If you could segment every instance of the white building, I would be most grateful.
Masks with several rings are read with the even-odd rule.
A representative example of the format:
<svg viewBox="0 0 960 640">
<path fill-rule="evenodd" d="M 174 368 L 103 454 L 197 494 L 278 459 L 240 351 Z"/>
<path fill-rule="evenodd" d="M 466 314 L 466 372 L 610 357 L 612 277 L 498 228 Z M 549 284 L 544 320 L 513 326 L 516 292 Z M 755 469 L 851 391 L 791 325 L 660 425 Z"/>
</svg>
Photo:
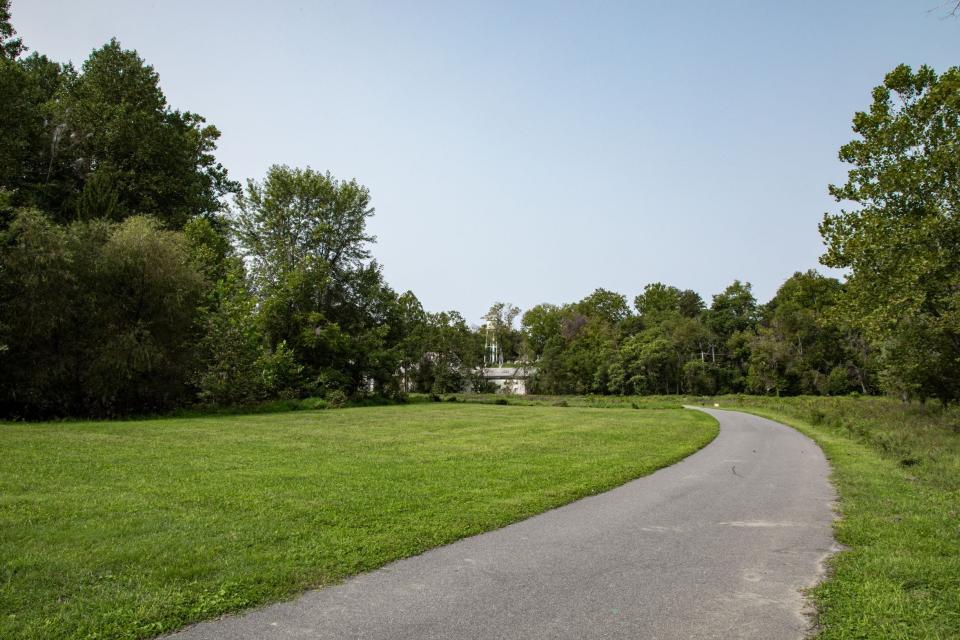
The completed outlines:
<svg viewBox="0 0 960 640">
<path fill-rule="evenodd" d="M 483 369 L 483 378 L 496 386 L 496 392 L 506 394 L 525 395 L 527 392 L 527 381 L 535 372 L 535 368 L 522 366 L 520 367 L 487 367 Z"/>
</svg>

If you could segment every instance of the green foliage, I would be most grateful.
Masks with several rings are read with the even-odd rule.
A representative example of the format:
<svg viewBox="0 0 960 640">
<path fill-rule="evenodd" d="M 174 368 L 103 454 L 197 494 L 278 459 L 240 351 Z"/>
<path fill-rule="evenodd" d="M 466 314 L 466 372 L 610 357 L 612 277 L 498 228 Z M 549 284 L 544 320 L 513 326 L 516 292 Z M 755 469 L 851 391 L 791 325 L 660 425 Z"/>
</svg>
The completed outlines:
<svg viewBox="0 0 960 640">
<path fill-rule="evenodd" d="M 0 251 L 0 342 L 8 347 L 0 356 L 0 413 L 27 417 L 50 415 L 108 415 L 132 411 L 151 412 L 174 407 L 187 393 L 185 381 L 193 363 L 194 317 L 205 285 L 202 277 L 192 264 L 189 248 L 183 234 L 162 230 L 152 218 L 132 217 L 119 224 L 98 220 L 59 227 L 37 211 L 20 210 L 2 239 Z"/>
<path fill-rule="evenodd" d="M 152 215 L 168 229 L 178 229 L 195 216 L 209 215 L 221 210 L 221 196 L 237 189 L 213 155 L 220 132 L 197 114 L 170 109 L 159 86 L 158 74 L 133 51 L 125 50 L 114 40 L 90 54 L 79 73 L 36 54 L 20 60 L 0 59 L 0 87 L 8 98 L 0 106 L 0 126 L 4 133 L 0 147 L 0 185 L 16 192 L 16 204 L 39 207 L 61 223 L 105 217 L 116 221 L 131 215 Z"/>
<path fill-rule="evenodd" d="M 215 292 L 216 302 L 212 309 L 203 311 L 202 336 L 199 345 L 201 365 L 193 380 L 199 391 L 199 398 L 202 402 L 220 405 L 248 404 L 269 398 L 294 398 L 299 392 L 302 367 L 296 364 L 291 350 L 282 341 L 272 351 L 268 346 L 257 316 L 255 299 L 245 288 L 241 272 L 236 268 L 227 278 L 219 283 Z"/>
<path fill-rule="evenodd" d="M 0 187 L 9 190 L 12 196 L 11 205 L 42 205 L 51 200 L 63 200 L 69 196 L 67 183 L 59 179 L 59 165 L 55 165 L 51 154 L 65 134 L 64 128 L 53 124 L 55 100 L 74 73 L 69 65 L 60 65 L 35 53 L 25 58 L 17 60 L 0 57 L 0 126 Z"/>
<path fill-rule="evenodd" d="M 532 386 L 539 393 L 605 393 L 628 394 L 709 393 L 719 389 L 741 390 L 749 351 L 744 344 L 755 331 L 756 305 L 748 286 L 736 281 L 728 290 L 714 298 L 714 306 L 707 311 L 698 293 L 658 283 L 649 284 L 634 301 L 639 315 L 631 315 L 624 295 L 598 290 L 580 302 L 562 307 L 542 305 L 531 310 L 524 318 L 525 340 L 536 359 L 536 376 Z"/>
<path fill-rule="evenodd" d="M 685 317 L 692 318 L 698 317 L 705 307 L 703 300 L 697 293 L 691 290 L 683 290 L 658 282 L 646 285 L 643 293 L 636 296 L 634 300 L 634 305 L 639 315 L 649 321 L 654 322 L 664 314 L 677 313 Z"/>
<path fill-rule="evenodd" d="M 400 341 L 395 350 L 400 354 L 398 372 L 393 378 L 396 389 L 390 390 L 393 395 L 405 393 L 409 391 L 429 393 L 448 393 L 461 391 L 466 387 L 477 390 L 485 385 L 480 368 L 483 357 L 483 335 L 470 329 L 461 315 L 455 312 L 426 313 L 413 293 L 408 292 L 398 297 L 392 316 L 391 324 Z"/>
<path fill-rule="evenodd" d="M 245 271 L 240 261 L 236 258 L 227 233 L 227 223 L 222 217 L 198 217 L 190 220 L 184 227 L 183 232 L 191 248 L 194 262 L 210 283 L 218 283 L 229 278 L 239 281 L 245 277 Z"/>
<path fill-rule="evenodd" d="M 250 260 L 257 288 L 266 295 L 271 288 L 280 286 L 291 273 L 310 263 L 310 268 L 318 268 L 336 284 L 352 271 L 359 270 L 370 255 L 367 245 L 376 238 L 366 233 L 366 220 L 374 214 L 368 190 L 354 180 L 342 183 L 327 173 L 275 165 L 270 167 L 263 182 L 249 180 L 243 193 L 237 196 L 235 212 L 235 235 L 245 257 Z"/>
<path fill-rule="evenodd" d="M 591 317 L 584 316 L 571 305 L 563 309 L 559 334 L 553 336 L 547 341 L 543 355 L 536 365 L 536 376 L 531 385 L 536 393 L 602 393 L 608 390 L 609 367 L 616 349 L 615 327 L 609 324 L 605 316 Z"/>
<path fill-rule="evenodd" d="M 844 321 L 837 308 L 844 288 L 838 280 L 825 277 L 811 270 L 805 273 L 796 273 L 783 284 L 775 296 L 762 310 L 763 319 L 755 337 L 751 338 L 747 385 L 751 391 L 775 395 L 818 394 L 841 395 L 856 389 L 865 392 L 872 390 L 875 377 L 869 357 L 861 347 L 858 333 Z"/>
<path fill-rule="evenodd" d="M 588 317 L 598 318 L 612 326 L 626 319 L 630 314 L 630 309 L 626 297 L 620 294 L 600 288 L 592 293 L 574 305 L 576 311 Z"/>
<path fill-rule="evenodd" d="M 725 291 L 714 296 L 709 310 L 705 315 L 705 323 L 718 337 L 722 341 L 726 341 L 736 333 L 749 331 L 755 328 L 758 321 L 758 311 L 757 302 L 752 293 L 752 287 L 750 283 L 745 283 L 735 280 Z"/>
<path fill-rule="evenodd" d="M 257 370 L 260 375 L 266 396 L 283 399 L 296 397 L 301 391 L 303 366 L 297 363 L 293 351 L 287 347 L 286 342 L 281 342 L 272 350 L 265 350 L 259 356 L 256 362 Z"/>
<path fill-rule="evenodd" d="M 117 220 L 125 216 L 120 203 L 120 197 L 114 181 L 107 170 L 97 170 L 89 175 L 76 201 L 76 220 L 91 220 L 99 218 L 110 220 Z"/>
<path fill-rule="evenodd" d="M 600 290 L 578 303 L 563 306 L 539 305 L 526 313 L 523 322 L 524 342 L 537 370 L 531 387 L 538 393 L 683 394 L 705 395 L 748 390 L 766 394 L 845 394 L 855 389 L 864 393 L 875 392 L 877 379 L 872 350 L 855 327 L 851 326 L 836 309 L 844 289 L 839 281 L 811 272 L 795 274 L 783 284 L 774 299 L 762 307 L 757 304 L 749 284 L 736 281 L 715 297 L 711 306 L 706 309 L 698 293 L 659 283 L 648 284 L 634 300 L 638 315 L 630 315 L 622 295 Z"/>
<path fill-rule="evenodd" d="M 845 185 L 831 185 L 830 192 L 837 200 L 854 202 L 857 208 L 825 216 L 820 229 L 828 248 L 822 263 L 851 270 L 842 304 L 846 317 L 878 347 L 883 384 L 887 390 L 919 398 L 935 397 L 945 402 L 960 398 L 960 250 L 960 218 L 958 214 L 960 174 L 957 151 L 960 140 L 960 68 L 952 67 L 939 76 L 926 65 L 915 71 L 902 64 L 888 74 L 882 85 L 875 88 L 869 111 L 856 113 L 852 126 L 859 137 L 840 148 L 840 159 L 852 165 Z"/>
<path fill-rule="evenodd" d="M 717 392 L 718 385 L 718 377 L 716 371 L 716 366 L 704 360 L 697 360 L 693 359 L 684 363 L 681 374 L 683 387 L 686 393 L 698 395 L 711 395 Z"/>
<path fill-rule="evenodd" d="M 562 310 L 555 305 L 544 303 L 533 307 L 522 315 L 521 328 L 523 339 L 523 349 L 532 360 L 537 360 L 543 355 L 550 338 L 560 334 L 563 318 Z"/>
<path fill-rule="evenodd" d="M 10 12 L 10 0 L 0 0 L 0 58 L 13 60 L 18 57 L 25 49 L 20 38 L 16 36 L 16 31 L 13 27 L 10 21 L 11 17 Z"/>
<path fill-rule="evenodd" d="M 393 326 L 394 319 L 403 322 L 404 311 L 396 294 L 384 283 L 379 265 L 369 259 L 368 245 L 374 238 L 365 232 L 366 221 L 373 213 L 367 189 L 354 181 L 344 182 L 313 170 L 273 166 L 262 183 L 249 181 L 245 192 L 237 197 L 233 220 L 234 235 L 242 255 L 249 261 L 267 342 L 274 350 L 283 342 L 306 375 L 305 388 L 320 391 L 341 390 L 351 396 L 370 386 L 381 392 L 398 391 L 394 382 L 402 356 L 402 343 L 406 330 Z"/>
</svg>

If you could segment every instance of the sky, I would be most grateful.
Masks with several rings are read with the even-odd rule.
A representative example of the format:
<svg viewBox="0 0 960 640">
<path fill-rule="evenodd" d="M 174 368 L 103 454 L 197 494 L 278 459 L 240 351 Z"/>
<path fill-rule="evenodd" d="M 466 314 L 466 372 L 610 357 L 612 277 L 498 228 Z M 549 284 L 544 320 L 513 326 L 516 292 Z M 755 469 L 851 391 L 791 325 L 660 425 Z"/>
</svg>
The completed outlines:
<svg viewBox="0 0 960 640">
<path fill-rule="evenodd" d="M 261 179 L 271 164 L 307 166 L 367 185 L 377 212 L 368 226 L 378 239 L 372 251 L 396 291 L 412 290 L 429 311 L 458 310 L 475 325 L 495 300 L 527 308 L 539 303 L 574 303 L 600 286 L 633 297 L 655 281 L 696 290 L 708 301 L 736 279 L 751 282 L 758 300 L 765 303 L 793 272 L 819 267 L 823 247 L 817 227 L 825 212 L 838 210 L 826 186 L 844 181 L 846 170 L 837 158 L 838 147 L 852 139 L 852 114 L 869 107 L 871 91 L 896 64 L 929 65 L 940 71 L 960 63 L 960 19 L 947 19 L 943 0 L 890 0 L 783 2 L 636 1 L 632 2 L 324 2 L 12 0 L 13 25 L 30 49 L 79 66 L 92 50 L 114 37 L 155 67 L 171 107 L 199 113 L 222 131 L 217 157 L 236 180 Z"/>
</svg>

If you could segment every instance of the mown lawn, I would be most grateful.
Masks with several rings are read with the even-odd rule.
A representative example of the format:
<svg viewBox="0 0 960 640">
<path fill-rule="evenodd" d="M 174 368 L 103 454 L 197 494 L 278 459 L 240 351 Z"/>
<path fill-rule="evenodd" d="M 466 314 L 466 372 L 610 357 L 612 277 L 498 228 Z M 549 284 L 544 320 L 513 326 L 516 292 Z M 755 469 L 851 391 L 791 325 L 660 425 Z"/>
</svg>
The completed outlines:
<svg viewBox="0 0 960 640">
<path fill-rule="evenodd" d="M 792 426 L 814 438 L 824 450 L 834 471 L 832 478 L 840 497 L 841 519 L 834 525 L 837 540 L 850 548 L 831 559 L 829 579 L 811 591 L 819 613 L 819 640 L 874 639 L 920 639 L 943 640 L 960 638 L 960 408 L 943 409 L 937 406 L 906 405 L 890 398 L 763 398 L 734 396 L 718 399 L 722 407 L 748 410 Z"/>
<path fill-rule="evenodd" d="M 86 422 L 0 425 L 0 638 L 146 638 L 204 618 L 286 597 L 465 536 L 492 529 L 648 473 L 676 461 L 708 443 L 717 433 L 715 421 L 699 412 L 439 403 L 373 408 L 119 422 Z"/>
</svg>

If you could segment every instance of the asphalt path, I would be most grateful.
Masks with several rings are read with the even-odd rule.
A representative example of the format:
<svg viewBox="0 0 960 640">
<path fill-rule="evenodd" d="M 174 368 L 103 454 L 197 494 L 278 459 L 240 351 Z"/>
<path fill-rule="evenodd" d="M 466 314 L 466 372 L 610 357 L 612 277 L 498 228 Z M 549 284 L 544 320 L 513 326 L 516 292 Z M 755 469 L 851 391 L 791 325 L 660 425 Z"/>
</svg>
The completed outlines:
<svg viewBox="0 0 960 640">
<path fill-rule="evenodd" d="M 812 626 L 802 590 L 820 579 L 825 557 L 835 548 L 831 528 L 835 495 L 827 479 L 829 468 L 820 448 L 804 435 L 775 422 L 739 412 L 704 409 L 721 423 L 720 435 L 705 448 L 677 464 L 617 488 L 491 532 L 468 538 L 353 578 L 340 585 L 308 592 L 295 600 L 189 627 L 170 637 L 178 640 L 307 639 L 489 639 L 574 638 L 578 639 L 803 638 Z"/>
</svg>

